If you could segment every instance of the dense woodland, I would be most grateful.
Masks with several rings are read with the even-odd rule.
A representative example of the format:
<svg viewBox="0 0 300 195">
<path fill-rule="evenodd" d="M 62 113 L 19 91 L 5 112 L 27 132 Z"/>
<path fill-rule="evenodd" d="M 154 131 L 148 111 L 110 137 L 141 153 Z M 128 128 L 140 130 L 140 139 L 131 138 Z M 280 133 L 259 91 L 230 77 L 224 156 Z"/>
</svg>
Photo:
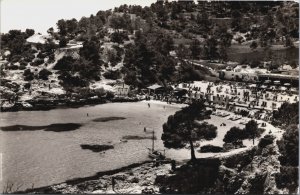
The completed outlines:
<svg viewBox="0 0 300 195">
<path fill-rule="evenodd" d="M 259 48 L 269 49 L 274 44 L 280 44 L 286 47 L 293 47 L 293 41 L 298 40 L 298 4 L 293 2 L 200 2 L 196 4 L 192 2 L 160 1 L 148 7 L 144 7 L 133 5 L 123 5 L 112 10 L 100 11 L 95 15 L 88 17 L 82 17 L 78 22 L 75 18 L 68 20 L 62 19 L 57 22 L 57 31 L 52 27 L 47 31 L 51 35 L 46 44 L 38 44 L 36 48 L 32 48 L 29 44 L 26 44 L 26 39 L 35 33 L 33 29 L 28 29 L 24 32 L 17 30 L 12 30 L 1 36 L 1 44 L 3 49 L 7 49 L 11 52 L 7 59 L 9 63 L 1 67 L 1 73 L 6 74 L 2 69 L 24 70 L 25 79 L 29 81 L 33 79 L 47 79 L 47 75 L 52 74 L 44 70 L 37 75 L 33 75 L 29 70 L 25 70 L 27 65 L 36 66 L 51 64 L 56 60 L 54 54 L 57 49 L 65 47 L 70 41 L 83 41 L 83 47 L 79 50 L 80 57 L 76 59 L 69 57 L 62 58 L 55 65 L 54 70 L 59 70 L 61 83 L 64 87 L 81 86 L 88 86 L 90 81 L 97 81 L 101 79 L 101 73 L 107 78 L 114 79 L 123 78 L 126 84 L 137 87 L 143 87 L 157 82 L 163 84 L 175 81 L 201 80 L 206 73 L 205 70 L 195 71 L 190 62 L 185 60 L 197 60 L 202 59 L 206 60 L 224 62 L 228 61 L 227 49 L 230 48 L 233 40 L 240 44 L 246 41 L 252 50 Z M 122 61 L 124 66 L 120 70 L 101 72 L 101 67 L 113 66 Z M 116 43 L 110 51 L 104 54 L 102 46 L 106 42 Z M 251 66 L 260 66 L 258 61 Z M 53 40 L 57 40 L 60 44 L 55 44 Z M 170 54 L 175 50 L 175 56 Z M 17 61 L 20 65 L 14 65 Z"/>
</svg>

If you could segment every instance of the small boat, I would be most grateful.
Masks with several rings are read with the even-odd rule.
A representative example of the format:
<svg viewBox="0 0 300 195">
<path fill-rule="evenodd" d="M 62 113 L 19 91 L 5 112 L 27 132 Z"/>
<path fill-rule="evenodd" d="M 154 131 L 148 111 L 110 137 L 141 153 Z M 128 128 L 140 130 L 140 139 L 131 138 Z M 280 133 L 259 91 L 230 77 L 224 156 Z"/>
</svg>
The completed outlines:
<svg viewBox="0 0 300 195">
<path fill-rule="evenodd" d="M 158 160 L 164 160 L 165 158 L 165 151 L 163 155 L 160 151 L 154 149 L 154 137 L 155 139 L 154 134 L 155 133 L 153 130 L 152 135 L 152 146 L 151 150 L 149 147 L 148 150 L 149 148 L 149 152 L 148 156 L 153 159 Z"/>
</svg>

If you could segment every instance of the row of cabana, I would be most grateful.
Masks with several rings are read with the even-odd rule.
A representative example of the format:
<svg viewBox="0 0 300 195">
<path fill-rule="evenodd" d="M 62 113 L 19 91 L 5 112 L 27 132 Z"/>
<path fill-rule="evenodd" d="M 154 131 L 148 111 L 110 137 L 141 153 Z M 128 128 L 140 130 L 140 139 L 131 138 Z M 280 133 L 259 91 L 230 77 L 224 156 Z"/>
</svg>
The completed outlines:
<svg viewBox="0 0 300 195">
<path fill-rule="evenodd" d="M 291 85 L 289 83 L 285 83 L 284 86 L 277 86 L 279 85 L 275 86 L 265 85 L 266 84 L 261 85 L 253 84 L 249 85 L 250 88 L 256 88 L 263 89 L 278 90 L 283 91 L 290 90 L 292 91 L 297 89 L 291 88 Z"/>
<path fill-rule="evenodd" d="M 281 83 L 281 81 L 277 80 L 276 80 L 272 83 L 275 85 L 280 85 Z M 266 80 L 265 79 L 264 84 L 270 84 L 273 82 L 270 80 Z M 289 83 L 284 83 L 284 86 L 289 87 L 292 85 Z"/>
</svg>

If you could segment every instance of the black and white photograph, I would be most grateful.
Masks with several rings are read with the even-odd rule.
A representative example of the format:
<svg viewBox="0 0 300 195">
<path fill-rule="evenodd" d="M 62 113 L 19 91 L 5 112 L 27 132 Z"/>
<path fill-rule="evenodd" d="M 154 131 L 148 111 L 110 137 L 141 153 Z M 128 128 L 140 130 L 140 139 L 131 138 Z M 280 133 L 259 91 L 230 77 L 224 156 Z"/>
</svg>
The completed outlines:
<svg viewBox="0 0 300 195">
<path fill-rule="evenodd" d="M 0 0 L 0 194 L 299 194 L 299 1 L 291 1 L 138 0 Z"/>
</svg>

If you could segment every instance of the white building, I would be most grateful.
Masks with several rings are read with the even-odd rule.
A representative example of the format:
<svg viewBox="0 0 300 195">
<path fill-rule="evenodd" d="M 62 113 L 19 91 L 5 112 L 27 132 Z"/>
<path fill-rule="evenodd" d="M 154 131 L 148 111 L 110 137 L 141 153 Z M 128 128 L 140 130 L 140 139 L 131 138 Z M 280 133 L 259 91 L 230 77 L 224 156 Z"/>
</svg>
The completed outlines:
<svg viewBox="0 0 300 195">
<path fill-rule="evenodd" d="M 123 83 L 124 84 L 117 85 L 115 89 L 116 89 L 115 94 L 117 96 L 128 96 L 128 95 L 130 91 L 130 86 Z"/>
</svg>

